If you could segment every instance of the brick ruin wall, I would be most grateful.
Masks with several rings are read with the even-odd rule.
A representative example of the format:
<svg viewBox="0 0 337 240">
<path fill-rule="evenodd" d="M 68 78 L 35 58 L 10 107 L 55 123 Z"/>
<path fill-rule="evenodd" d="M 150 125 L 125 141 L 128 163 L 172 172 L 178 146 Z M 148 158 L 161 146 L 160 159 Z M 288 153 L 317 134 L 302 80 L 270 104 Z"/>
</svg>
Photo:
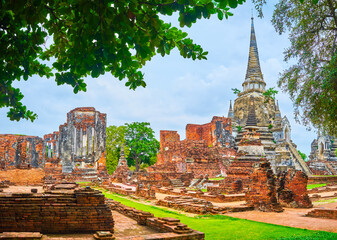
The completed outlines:
<svg viewBox="0 0 337 240">
<path fill-rule="evenodd" d="M 219 189 L 214 189 L 210 188 L 211 191 L 219 193 L 239 193 L 245 190 L 249 187 L 250 181 L 250 176 L 254 170 L 253 165 L 259 162 L 252 160 L 235 160 L 231 162 L 227 171 L 227 175 L 225 179 L 221 180 L 219 184 Z"/>
<path fill-rule="evenodd" d="M 51 192 L 47 192 L 43 194 L 12 194 L 0 193 L 0 232 L 30 232 L 53 233 L 86 233 L 98 231 L 109 231 L 113 232 L 113 228 L 114 224 L 111 211 L 105 203 L 104 195 L 98 191 L 90 189 L 72 190 L 74 191 L 64 193 L 60 192 L 56 193 Z"/>
<path fill-rule="evenodd" d="M 36 168 L 43 166 L 44 162 L 43 155 L 43 141 L 41 138 L 34 136 L 28 136 L 9 134 L 0 134 L 0 170 L 5 170 L 19 168 L 26 169 L 31 167 Z"/>
<path fill-rule="evenodd" d="M 307 189 L 308 178 L 306 174 L 301 171 L 289 170 L 278 175 L 278 197 L 279 201 L 282 205 L 286 207 L 301 208 L 309 208 L 313 207 L 312 203 L 309 197 Z"/>
<path fill-rule="evenodd" d="M 232 148 L 230 148 L 231 140 L 231 132 L 230 119 L 219 117 L 213 117 L 212 122 L 204 125 L 196 125 L 188 124 L 186 127 L 186 139 L 181 141 L 177 131 L 160 131 L 160 150 L 157 156 L 157 164 L 153 167 L 149 168 L 149 171 L 165 171 L 192 172 L 196 178 L 197 177 L 208 174 L 210 178 L 225 173 L 229 163 L 229 159 L 236 155 L 236 151 Z"/>
<path fill-rule="evenodd" d="M 248 206 L 252 206 L 261 211 L 270 212 L 270 211 L 277 212 L 282 212 L 283 209 L 277 199 L 277 186 L 275 175 L 274 175 L 269 162 L 262 162 L 259 167 L 254 169 L 253 173 L 250 176 L 251 180 L 248 192 L 246 192 L 246 201 Z"/>
<path fill-rule="evenodd" d="M 67 123 L 59 126 L 59 131 L 44 135 L 43 139 L 38 137 L 7 134 L 0 134 L 0 170 L 4 170 L 16 168 L 42 168 L 46 171 L 46 175 L 59 179 L 69 177 L 65 175 L 73 174 L 74 180 L 80 178 L 85 175 L 98 175 L 102 177 L 107 175 L 105 167 L 105 144 L 106 114 L 101 113 L 91 107 L 75 108 L 67 114 Z"/>
<path fill-rule="evenodd" d="M 232 132 L 231 123 L 231 118 L 220 117 L 214 116 L 211 122 L 202 125 L 194 124 L 186 124 L 186 140 L 204 140 L 208 146 L 214 146 L 221 145 L 229 147 L 230 145 L 230 140 Z"/>
</svg>

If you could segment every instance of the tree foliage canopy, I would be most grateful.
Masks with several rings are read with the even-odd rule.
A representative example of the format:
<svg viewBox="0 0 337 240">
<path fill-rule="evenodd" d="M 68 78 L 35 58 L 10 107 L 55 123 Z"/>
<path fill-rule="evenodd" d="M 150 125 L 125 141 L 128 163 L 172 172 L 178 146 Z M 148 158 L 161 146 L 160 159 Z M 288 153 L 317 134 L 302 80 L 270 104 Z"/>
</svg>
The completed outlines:
<svg viewBox="0 0 337 240">
<path fill-rule="evenodd" d="M 290 47 L 285 50 L 284 56 L 286 61 L 291 63 L 295 61 L 292 65 L 281 74 L 279 81 L 279 86 L 290 95 L 295 107 L 295 117 L 305 125 L 310 125 L 310 123 L 315 127 L 320 129 L 331 135 L 337 136 L 337 47 L 337 2 L 333 0 L 279 0 L 273 15 L 272 22 L 277 32 L 281 34 L 289 30 Z M 263 3 L 265 0 L 254 0 Z"/>
<path fill-rule="evenodd" d="M 36 114 L 30 111 L 21 102 L 23 95 L 19 89 L 13 87 L 13 81 L 27 80 L 34 75 L 44 76 L 48 78 L 53 77 L 58 85 L 67 84 L 72 85 L 74 93 L 87 90 L 83 77 L 90 76 L 96 78 L 108 72 L 120 80 L 127 78 L 125 85 L 134 90 L 139 86 L 145 87 L 144 75 L 140 70 L 157 52 L 163 56 L 170 53 L 176 47 L 184 58 L 201 59 L 206 59 L 207 52 L 199 45 L 194 43 L 185 32 L 160 19 L 161 14 L 170 16 L 175 12 L 179 14 L 180 27 L 189 27 L 199 19 L 204 18 L 208 19 L 212 15 L 216 15 L 221 20 L 233 15 L 229 12 L 230 8 L 236 8 L 238 4 L 242 4 L 246 0 L 120 0 L 116 1 L 108 0 L 89 1 L 85 0 L 32 0 L 28 1 L 20 0 L 0 0 L 0 107 L 9 107 L 8 117 L 12 120 L 28 119 L 32 121 L 36 118 Z M 45 43 L 48 38 L 53 39 L 50 47 Z"/>
<path fill-rule="evenodd" d="M 130 151 L 128 158 L 128 163 L 134 163 L 137 172 L 139 171 L 141 163 L 151 164 L 151 160 L 157 155 L 160 145 L 158 140 L 156 140 L 154 136 L 154 132 L 150 126 L 150 124 L 146 122 L 135 122 L 130 124 L 126 124 L 126 130 L 125 134 L 126 144 Z"/>
</svg>

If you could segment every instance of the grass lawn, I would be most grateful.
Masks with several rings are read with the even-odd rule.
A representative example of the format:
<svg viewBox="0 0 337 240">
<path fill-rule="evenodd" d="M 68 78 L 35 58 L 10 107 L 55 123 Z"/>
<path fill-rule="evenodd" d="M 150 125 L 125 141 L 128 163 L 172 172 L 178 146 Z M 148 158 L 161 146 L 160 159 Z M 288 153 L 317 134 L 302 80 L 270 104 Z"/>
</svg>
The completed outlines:
<svg viewBox="0 0 337 240">
<path fill-rule="evenodd" d="M 315 202 L 326 203 L 332 203 L 337 202 L 337 198 L 332 198 L 328 199 L 324 199 L 315 201 Z"/>
<path fill-rule="evenodd" d="M 90 181 L 84 181 L 82 182 L 75 182 L 78 184 L 82 187 L 84 187 L 92 184 L 91 183 Z"/>
<path fill-rule="evenodd" d="M 337 177 L 337 175 L 311 175 L 314 177 Z"/>
<path fill-rule="evenodd" d="M 328 185 L 326 184 L 308 184 L 307 187 L 307 189 L 311 189 L 320 187 Z"/>
<path fill-rule="evenodd" d="M 107 191 L 103 191 L 104 195 L 127 206 L 136 208 L 137 209 L 153 213 L 157 217 L 170 217 L 178 219 L 183 223 L 188 225 L 191 228 L 205 233 L 207 240 L 246 239 L 262 240 L 271 239 L 323 239 L 328 240 L 337 239 L 337 233 L 332 233 L 320 231 L 314 231 L 302 229 L 257 222 L 220 215 L 191 217 L 161 208 L 156 206 L 146 205 L 136 201 L 127 199 L 118 195 L 109 193 Z"/>
<path fill-rule="evenodd" d="M 223 177 L 220 177 L 216 178 L 209 178 L 209 180 L 222 180 L 226 178 Z"/>
</svg>

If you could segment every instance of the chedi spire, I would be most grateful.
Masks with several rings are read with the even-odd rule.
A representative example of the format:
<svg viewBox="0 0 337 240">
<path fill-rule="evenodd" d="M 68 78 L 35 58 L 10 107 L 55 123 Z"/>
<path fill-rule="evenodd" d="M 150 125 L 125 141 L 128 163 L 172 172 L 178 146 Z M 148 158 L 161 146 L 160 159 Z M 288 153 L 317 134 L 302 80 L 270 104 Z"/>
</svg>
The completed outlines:
<svg viewBox="0 0 337 240">
<path fill-rule="evenodd" d="M 246 75 L 246 79 L 252 77 L 252 76 L 261 78 L 262 80 L 263 78 L 260 66 L 259 59 L 257 44 L 255 33 L 253 18 L 254 19 L 252 16 L 251 21 L 251 30 L 250 43 L 249 54 L 248 65 Z"/>
<path fill-rule="evenodd" d="M 252 16 L 251 21 L 251 32 L 250 41 L 249 54 L 248 63 L 245 80 L 243 84 L 244 91 L 251 90 L 260 92 L 264 91 L 266 85 L 263 79 L 263 76 L 261 70 L 259 59 L 258 49 L 257 44 L 254 26 L 254 21 L 253 23 L 254 18 Z"/>
</svg>

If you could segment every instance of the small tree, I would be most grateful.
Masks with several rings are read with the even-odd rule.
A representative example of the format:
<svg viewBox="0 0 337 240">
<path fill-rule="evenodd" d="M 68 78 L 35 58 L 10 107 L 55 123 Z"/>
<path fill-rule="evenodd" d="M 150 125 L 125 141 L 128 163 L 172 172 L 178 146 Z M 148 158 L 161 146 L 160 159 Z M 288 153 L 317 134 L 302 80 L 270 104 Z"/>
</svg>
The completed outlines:
<svg viewBox="0 0 337 240">
<path fill-rule="evenodd" d="M 125 140 L 130 152 L 127 159 L 129 165 L 135 165 L 136 170 L 134 171 L 138 172 L 140 168 L 141 163 L 145 163 L 150 164 L 153 160 L 157 154 L 160 145 L 158 140 L 156 140 L 154 136 L 154 132 L 151 128 L 149 123 L 145 122 L 135 122 L 130 124 L 126 124 Z"/>
<path fill-rule="evenodd" d="M 307 155 L 306 154 L 301 152 L 301 151 L 298 150 L 298 152 L 304 161 L 307 161 Z"/>
<path fill-rule="evenodd" d="M 121 147 L 124 143 L 124 152 L 126 157 L 128 156 L 129 152 L 128 148 L 125 145 L 125 138 L 126 126 L 114 126 L 114 125 L 106 128 L 106 165 L 108 173 L 111 174 L 114 172 L 117 166 L 119 158 L 120 158 Z"/>
</svg>

